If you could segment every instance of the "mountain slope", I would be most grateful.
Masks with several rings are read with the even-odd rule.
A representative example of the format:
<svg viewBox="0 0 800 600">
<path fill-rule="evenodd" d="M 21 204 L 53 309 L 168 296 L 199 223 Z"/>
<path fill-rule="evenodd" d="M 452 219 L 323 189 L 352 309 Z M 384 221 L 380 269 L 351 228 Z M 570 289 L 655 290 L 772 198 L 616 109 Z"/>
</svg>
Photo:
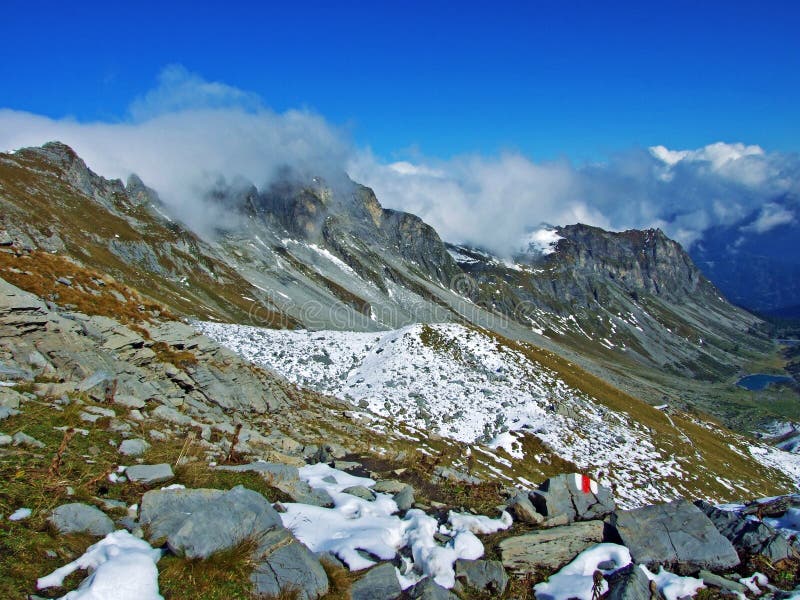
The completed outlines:
<svg viewBox="0 0 800 600">
<path fill-rule="evenodd" d="M 221 182 L 198 199 L 198 205 L 225 215 L 214 233 L 199 236 L 176 219 L 155 192 L 133 175 L 126 185 L 97 176 L 67 146 L 55 143 L 0 156 L 0 227 L 13 251 L 1 256 L 5 275 L 13 282 L 57 302 L 66 291 L 59 287 L 56 267 L 35 283 L 14 264 L 13 254 L 31 250 L 89 266 L 164 305 L 178 316 L 281 328 L 387 331 L 419 323 L 453 322 L 474 326 L 552 351 L 634 395 L 654 403 L 669 401 L 683 408 L 698 407 L 742 428 L 767 418 L 800 419 L 800 408 L 789 402 L 764 406 L 731 386 L 738 372 L 754 362 L 768 362 L 774 351 L 757 318 L 727 303 L 699 272 L 681 248 L 658 231 L 612 233 L 580 225 L 559 228 L 547 235 L 554 243 L 547 254 L 526 254 L 504 261 L 474 249 L 445 245 L 435 231 L 415 216 L 382 208 L 372 192 L 344 177 L 329 183 L 320 180 L 302 181 L 290 173 L 264 189 Z M 88 307 L 92 301 L 92 288 L 82 295 Z"/>
</svg>

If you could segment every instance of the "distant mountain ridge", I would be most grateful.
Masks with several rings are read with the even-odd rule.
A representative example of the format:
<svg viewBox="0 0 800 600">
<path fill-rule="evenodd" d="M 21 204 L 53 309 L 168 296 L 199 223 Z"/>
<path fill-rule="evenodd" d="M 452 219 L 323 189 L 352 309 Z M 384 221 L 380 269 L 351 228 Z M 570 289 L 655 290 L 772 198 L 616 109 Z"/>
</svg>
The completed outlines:
<svg viewBox="0 0 800 600">
<path fill-rule="evenodd" d="M 265 189 L 219 184 L 202 199 L 237 218 L 226 219 L 214 236 L 200 236 L 178 221 L 154 191 L 134 175 L 125 183 L 96 176 L 70 148 L 57 142 L 0 156 L 0 227 L 18 244 L 61 254 L 104 271 L 186 317 L 274 327 L 366 331 L 384 331 L 422 322 L 462 322 L 562 354 L 630 392 L 656 403 L 667 393 L 677 404 L 715 409 L 706 402 L 706 382 L 724 383 L 747 364 L 773 350 L 758 318 L 729 304 L 701 273 L 681 247 L 658 230 L 613 233 L 580 224 L 557 228 L 552 252 L 506 261 L 472 248 L 445 244 L 435 230 L 414 215 L 382 208 L 373 191 L 343 177 L 334 182 L 298 180 L 290 174 Z M 736 404 L 739 418 L 752 409 Z"/>
</svg>

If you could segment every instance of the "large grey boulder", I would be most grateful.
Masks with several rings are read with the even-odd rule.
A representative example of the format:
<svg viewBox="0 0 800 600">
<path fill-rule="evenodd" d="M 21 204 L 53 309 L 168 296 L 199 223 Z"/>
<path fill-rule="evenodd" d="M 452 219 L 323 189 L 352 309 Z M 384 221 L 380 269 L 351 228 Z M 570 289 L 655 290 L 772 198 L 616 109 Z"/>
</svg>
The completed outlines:
<svg viewBox="0 0 800 600">
<path fill-rule="evenodd" d="M 551 478 L 542 483 L 537 490 L 531 491 L 530 498 L 537 512 L 549 518 L 564 516 L 568 522 L 601 519 L 613 512 L 616 508 L 610 489 L 595 483 L 597 492 L 585 491 L 582 484 L 583 476 L 576 474 L 563 474 Z"/>
<path fill-rule="evenodd" d="M 458 559 L 455 563 L 455 575 L 457 583 L 468 589 L 491 593 L 495 597 L 501 597 L 508 583 L 508 576 L 501 561 L 473 560 Z"/>
<path fill-rule="evenodd" d="M 394 566 L 390 563 L 384 563 L 371 569 L 360 579 L 351 585 L 351 600 L 392 600 L 398 598 L 403 593 Z"/>
<path fill-rule="evenodd" d="M 4 407 L 10 409 L 19 409 L 20 405 L 25 401 L 25 397 L 14 389 L 4 386 L 0 386 L 0 407 Z"/>
<path fill-rule="evenodd" d="M 211 490 L 161 490 L 147 492 L 142 498 L 140 524 L 149 526 L 151 539 L 166 538 L 167 545 L 173 553 L 190 558 L 206 558 L 219 551 L 232 548 L 253 537 L 257 537 L 272 529 L 283 527 L 279 515 L 262 495 L 238 485 L 229 491 Z"/>
<path fill-rule="evenodd" d="M 147 485 L 154 485 L 166 482 L 174 478 L 174 474 L 170 465 L 165 463 L 153 465 L 135 465 L 127 467 L 125 474 L 130 481 Z"/>
<path fill-rule="evenodd" d="M 686 500 L 681 499 L 665 504 L 647 506 L 632 510 L 615 512 L 610 523 L 616 528 L 623 545 L 628 547 L 635 563 L 649 565 L 661 564 L 672 565 L 681 572 L 688 573 L 701 569 L 718 570 L 730 569 L 738 565 L 740 561 L 735 549 L 729 540 L 719 533 L 710 519 L 698 508 Z"/>
<path fill-rule="evenodd" d="M 741 557 L 751 555 L 762 555 L 766 557 L 773 563 L 793 556 L 794 552 L 787 539 L 765 523 L 750 519 L 734 511 L 723 510 L 703 501 L 696 501 L 695 505 L 706 514 L 719 532 L 731 542 Z"/>
<path fill-rule="evenodd" d="M 405 597 L 414 600 L 459 600 L 457 596 L 449 590 L 441 586 L 430 577 L 426 577 L 405 591 Z"/>
<path fill-rule="evenodd" d="M 629 564 L 611 575 L 608 579 L 609 590 L 605 600 L 652 600 L 652 595 L 650 589 L 650 582 L 643 570 L 634 564 Z"/>
<path fill-rule="evenodd" d="M 148 531 L 151 542 L 165 541 L 173 553 L 190 558 L 206 559 L 223 550 L 233 548 L 247 541 L 254 541 L 253 559 L 256 565 L 251 577 L 256 593 L 262 596 L 279 596 L 282 592 L 295 591 L 301 600 L 313 600 L 327 593 L 328 589 L 327 577 L 318 559 L 283 527 L 278 513 L 262 495 L 238 485 L 228 491 L 211 489 L 161 490 L 147 492 L 142 499 L 140 522 Z"/>
<path fill-rule="evenodd" d="M 523 535 L 507 538 L 499 544 L 503 567 L 518 573 L 531 573 L 543 568 L 554 571 L 571 561 L 576 555 L 590 546 L 603 541 L 604 525 L 603 521 L 587 521 L 535 531 Z"/>
<path fill-rule="evenodd" d="M 48 520 L 60 534 L 85 533 L 96 536 L 104 536 L 114 531 L 114 523 L 108 516 L 96 507 L 81 503 L 71 503 L 55 507 Z"/>
</svg>

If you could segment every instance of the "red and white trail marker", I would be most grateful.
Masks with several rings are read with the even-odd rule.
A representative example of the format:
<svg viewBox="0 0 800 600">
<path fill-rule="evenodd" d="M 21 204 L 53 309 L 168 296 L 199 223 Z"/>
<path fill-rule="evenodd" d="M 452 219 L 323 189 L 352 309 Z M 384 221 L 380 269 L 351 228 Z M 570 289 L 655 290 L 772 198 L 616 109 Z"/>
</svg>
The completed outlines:
<svg viewBox="0 0 800 600">
<path fill-rule="evenodd" d="M 576 487 L 584 493 L 590 493 L 597 494 L 598 490 L 598 486 L 597 482 L 589 478 L 587 475 L 575 474 L 575 483 Z"/>
</svg>

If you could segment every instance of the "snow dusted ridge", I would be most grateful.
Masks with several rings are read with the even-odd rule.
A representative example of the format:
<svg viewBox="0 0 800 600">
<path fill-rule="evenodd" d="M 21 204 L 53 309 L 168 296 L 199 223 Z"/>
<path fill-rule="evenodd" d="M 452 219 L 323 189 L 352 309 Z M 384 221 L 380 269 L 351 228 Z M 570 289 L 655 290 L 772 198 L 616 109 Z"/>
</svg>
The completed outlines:
<svg viewBox="0 0 800 600">
<path fill-rule="evenodd" d="M 553 454 L 570 461 L 605 485 L 613 487 L 618 504 L 627 507 L 666 500 L 693 493 L 687 466 L 701 471 L 705 468 L 694 455 L 681 456 L 657 438 L 658 434 L 634 419 L 631 415 L 611 410 L 584 393 L 565 384 L 556 373 L 477 330 L 454 324 L 418 324 L 387 332 L 300 331 L 274 330 L 239 325 L 199 322 L 194 325 L 206 335 L 248 359 L 277 372 L 296 384 L 350 401 L 354 406 L 402 423 L 421 432 L 431 432 L 472 445 L 510 468 L 504 473 L 488 467 L 502 478 L 513 471 L 511 462 L 496 452 L 501 447 L 511 458 L 540 463 L 550 460 L 545 454 L 524 451 L 522 437 L 527 434 L 537 437 Z M 800 457 L 764 447 L 752 447 L 749 454 L 766 465 L 778 468 L 800 480 Z M 736 482 L 727 480 L 725 473 L 704 474 L 739 495 L 759 495 Z M 532 483 L 518 478 L 512 481 L 528 486 Z"/>
<path fill-rule="evenodd" d="M 529 252 L 537 252 L 544 256 L 555 252 L 555 248 L 559 240 L 564 238 L 559 235 L 555 229 L 542 228 L 532 232 L 524 239 L 523 246 L 524 251 Z"/>
</svg>

